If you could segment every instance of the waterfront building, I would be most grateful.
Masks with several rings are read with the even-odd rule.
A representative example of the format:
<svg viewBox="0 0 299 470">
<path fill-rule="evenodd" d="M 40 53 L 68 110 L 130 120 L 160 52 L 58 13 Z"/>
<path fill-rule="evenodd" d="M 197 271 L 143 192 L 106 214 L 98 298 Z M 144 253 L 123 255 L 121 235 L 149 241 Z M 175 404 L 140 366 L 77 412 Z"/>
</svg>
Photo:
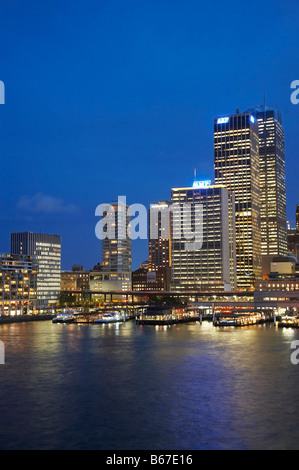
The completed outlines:
<svg viewBox="0 0 299 470">
<path fill-rule="evenodd" d="M 195 182 L 193 187 L 173 188 L 171 192 L 172 211 L 171 216 L 171 265 L 172 277 L 171 286 L 172 290 L 201 290 L 205 291 L 236 290 L 235 211 L 234 195 L 225 187 L 218 185 L 209 185 L 202 187 Z M 190 232 L 187 228 L 188 220 L 190 224 Z M 190 234 L 193 233 L 193 241 Z"/>
<path fill-rule="evenodd" d="M 151 205 L 149 212 L 149 271 L 155 271 L 161 267 L 170 267 L 171 263 L 171 240 L 169 227 L 170 227 L 169 209 L 170 203 L 169 201 L 160 201 Z M 163 212 L 166 208 L 167 220 L 167 227 L 164 223 Z"/>
<path fill-rule="evenodd" d="M 287 252 L 286 202 L 285 161 L 284 134 L 281 113 L 276 109 L 264 105 L 248 110 L 255 118 L 258 124 L 259 143 L 260 205 L 261 233 L 261 250 L 264 276 L 269 273 L 269 264 L 273 256 L 286 256 Z"/>
<path fill-rule="evenodd" d="M 21 315 L 35 312 L 37 297 L 37 267 L 35 258 L 31 256 L 21 255 L 6 254 L 0 253 L 0 311 L 1 315 Z"/>
<path fill-rule="evenodd" d="M 68 291 L 85 290 L 89 290 L 89 285 L 90 271 L 84 270 L 82 266 L 74 265 L 71 271 L 61 271 L 61 291 Z"/>
<path fill-rule="evenodd" d="M 241 113 L 237 110 L 236 114 L 224 117 L 219 117 L 214 120 L 214 160 L 215 184 L 224 186 L 235 193 L 235 217 L 237 285 L 239 290 L 249 290 L 254 288 L 254 282 L 262 276 L 261 241 L 260 208 L 260 174 L 259 151 L 259 133 L 257 120 L 249 112 Z"/>
<path fill-rule="evenodd" d="M 20 233 L 11 233 L 11 253 L 31 256 L 35 257 L 37 265 L 37 308 L 42 310 L 55 305 L 58 300 L 60 292 L 61 274 L 61 237 L 57 235 L 26 232 Z"/>
<path fill-rule="evenodd" d="M 275 308 L 280 313 L 285 314 L 286 308 L 299 310 L 299 278 L 293 277 L 282 278 L 278 277 L 279 278 L 269 278 L 269 279 L 256 282 L 254 296 L 255 303 L 258 304 L 264 308 Z"/>
<path fill-rule="evenodd" d="M 142 267 L 132 272 L 132 291 L 162 291 L 166 292 L 170 290 L 171 276 L 171 267 L 157 267 L 155 271 L 150 271 Z"/>
<path fill-rule="evenodd" d="M 132 286 L 132 244 L 131 239 L 128 235 L 128 226 L 130 221 L 130 217 L 128 214 L 128 206 L 124 205 L 119 205 L 114 202 L 111 206 L 114 215 L 113 222 L 107 228 L 107 236 L 102 241 L 102 289 L 105 290 L 121 290 L 119 291 L 131 290 Z"/>
</svg>

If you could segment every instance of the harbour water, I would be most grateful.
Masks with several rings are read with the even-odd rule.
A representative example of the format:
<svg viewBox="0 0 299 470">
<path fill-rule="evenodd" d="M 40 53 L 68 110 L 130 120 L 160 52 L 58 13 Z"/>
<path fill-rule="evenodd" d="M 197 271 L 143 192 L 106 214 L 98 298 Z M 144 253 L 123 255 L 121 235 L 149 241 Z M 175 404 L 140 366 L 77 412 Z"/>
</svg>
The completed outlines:
<svg viewBox="0 0 299 470">
<path fill-rule="evenodd" d="M 208 322 L 173 325 L 166 327 L 136 325 L 134 321 L 119 324 L 101 325 L 52 324 L 50 321 L 0 325 L 0 339 L 5 347 L 5 364 L 0 365 L 0 449 L 67 449 L 146 450 L 249 449 L 299 449 L 299 366 L 291 363 L 291 342 L 299 339 L 299 330 L 279 329 L 273 324 L 256 325 L 242 328 L 217 328 Z"/>
</svg>

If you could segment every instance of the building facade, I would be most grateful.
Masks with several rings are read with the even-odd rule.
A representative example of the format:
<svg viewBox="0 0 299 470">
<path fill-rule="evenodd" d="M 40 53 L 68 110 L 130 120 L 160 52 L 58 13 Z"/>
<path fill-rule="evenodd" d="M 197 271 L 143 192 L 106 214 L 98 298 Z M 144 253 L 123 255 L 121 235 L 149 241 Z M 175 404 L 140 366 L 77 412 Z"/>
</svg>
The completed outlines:
<svg viewBox="0 0 299 470">
<path fill-rule="evenodd" d="M 263 266 L 263 275 L 269 274 L 269 264 L 273 256 L 285 256 L 287 252 L 286 202 L 285 163 L 284 133 L 282 125 L 282 120 L 281 113 L 277 110 L 264 105 L 254 108 L 248 111 L 256 118 L 258 124 L 259 140 L 260 188 L 260 195 L 261 241 L 261 250 Z"/>
<path fill-rule="evenodd" d="M 35 313 L 37 298 L 37 267 L 35 258 L 31 256 L 6 254 L 0 254 L 0 315 L 21 315 L 31 313 Z"/>
<path fill-rule="evenodd" d="M 149 271 L 141 267 L 140 268 L 132 272 L 132 291 L 149 291 L 166 292 L 170 290 L 171 278 L 171 271 L 170 267 L 159 267 L 154 271 Z"/>
<path fill-rule="evenodd" d="M 247 290 L 254 289 L 254 282 L 262 277 L 261 241 L 260 208 L 260 176 L 258 123 L 254 116 L 248 112 L 242 113 L 237 113 L 226 117 L 219 117 L 214 120 L 214 162 L 215 184 L 225 186 L 234 193 L 235 199 L 236 258 L 237 284 L 239 290 Z"/>
<path fill-rule="evenodd" d="M 218 185 L 212 185 L 205 188 L 192 187 L 180 188 L 173 188 L 171 194 L 172 207 L 171 222 L 171 265 L 172 277 L 171 286 L 172 290 L 201 290 L 205 291 L 236 290 L 236 284 L 235 229 L 234 196 L 228 189 Z"/>
<path fill-rule="evenodd" d="M 11 233 L 11 253 L 31 256 L 35 256 L 37 267 L 37 308 L 42 309 L 46 309 L 55 305 L 59 298 L 61 283 L 61 237 L 58 235 L 34 233 L 30 232 L 24 232 L 20 233 Z"/>
<path fill-rule="evenodd" d="M 90 272 L 83 269 L 78 269 L 74 267 L 71 271 L 61 271 L 61 291 L 68 291 L 85 290 L 89 290 L 89 284 Z"/>
<path fill-rule="evenodd" d="M 163 218 L 163 210 L 170 208 L 170 202 L 166 201 L 161 201 L 150 205 L 149 216 L 149 271 L 155 271 L 159 268 L 163 267 L 168 268 L 171 264 L 171 238 L 169 229 L 170 225 L 169 210 L 166 214 L 168 224 L 166 228 Z"/>
<path fill-rule="evenodd" d="M 115 204 L 112 204 L 109 209 L 111 218 L 107 228 L 106 238 L 102 239 L 102 290 L 131 290 L 132 284 L 132 244 L 131 239 L 128 235 L 128 228 L 130 220 L 130 216 L 128 214 L 128 206 Z"/>
</svg>

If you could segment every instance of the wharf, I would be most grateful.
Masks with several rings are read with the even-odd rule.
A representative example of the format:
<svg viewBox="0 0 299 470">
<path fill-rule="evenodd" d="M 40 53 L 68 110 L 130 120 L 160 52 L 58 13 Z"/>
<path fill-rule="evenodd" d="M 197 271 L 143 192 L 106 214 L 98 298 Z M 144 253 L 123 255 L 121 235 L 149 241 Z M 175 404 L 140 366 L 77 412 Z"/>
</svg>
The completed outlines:
<svg viewBox="0 0 299 470">
<path fill-rule="evenodd" d="M 51 320 L 56 316 L 54 315 L 44 314 L 40 314 L 38 315 L 26 315 L 8 316 L 10 315 L 0 317 L 0 325 L 2 324 L 15 323 L 25 322 L 40 321 L 47 321 Z"/>
</svg>

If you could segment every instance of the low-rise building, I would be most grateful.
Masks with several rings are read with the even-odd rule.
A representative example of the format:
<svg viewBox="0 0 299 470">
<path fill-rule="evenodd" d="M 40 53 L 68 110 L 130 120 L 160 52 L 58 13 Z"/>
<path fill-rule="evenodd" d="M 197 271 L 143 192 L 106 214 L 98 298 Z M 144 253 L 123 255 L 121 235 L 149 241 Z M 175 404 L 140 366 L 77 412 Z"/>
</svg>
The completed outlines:
<svg viewBox="0 0 299 470">
<path fill-rule="evenodd" d="M 132 273 L 132 291 L 169 291 L 171 282 L 171 267 L 160 267 L 153 271 L 149 271 L 143 268 L 138 269 Z"/>
<path fill-rule="evenodd" d="M 20 315 L 35 312 L 37 299 L 37 265 L 36 260 L 33 256 L 22 255 L 6 254 L 0 253 L 0 315 Z"/>
</svg>

